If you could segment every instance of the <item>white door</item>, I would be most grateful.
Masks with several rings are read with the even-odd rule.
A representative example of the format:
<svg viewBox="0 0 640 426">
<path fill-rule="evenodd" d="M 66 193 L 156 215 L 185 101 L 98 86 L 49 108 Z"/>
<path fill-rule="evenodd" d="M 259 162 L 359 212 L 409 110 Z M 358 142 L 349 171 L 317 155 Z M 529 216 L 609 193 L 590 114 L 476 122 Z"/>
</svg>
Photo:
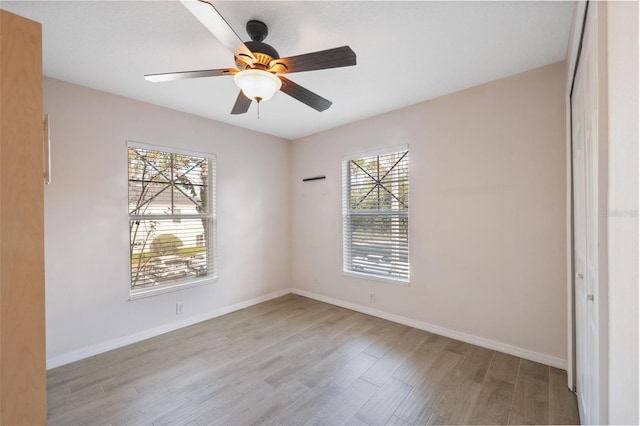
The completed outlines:
<svg viewBox="0 0 640 426">
<path fill-rule="evenodd" d="M 583 45 L 578 65 L 571 99 L 572 117 L 573 192 L 574 212 L 575 315 L 576 333 L 576 384 L 580 415 L 582 424 L 600 424 L 598 313 L 596 296 L 598 292 L 598 140 L 598 98 L 596 5 L 592 4 L 588 11 Z"/>
</svg>

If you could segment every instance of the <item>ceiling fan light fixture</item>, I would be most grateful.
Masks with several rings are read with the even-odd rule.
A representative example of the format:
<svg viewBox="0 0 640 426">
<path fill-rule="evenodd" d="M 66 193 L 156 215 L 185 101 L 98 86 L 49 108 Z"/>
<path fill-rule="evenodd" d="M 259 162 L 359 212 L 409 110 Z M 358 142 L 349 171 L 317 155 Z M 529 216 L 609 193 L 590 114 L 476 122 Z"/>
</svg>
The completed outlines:
<svg viewBox="0 0 640 426">
<path fill-rule="evenodd" d="M 269 100 L 281 87 L 282 83 L 280 79 L 275 75 L 266 71 L 255 69 L 247 69 L 235 74 L 234 79 L 235 83 L 242 91 L 247 98 L 261 102 Z"/>
</svg>

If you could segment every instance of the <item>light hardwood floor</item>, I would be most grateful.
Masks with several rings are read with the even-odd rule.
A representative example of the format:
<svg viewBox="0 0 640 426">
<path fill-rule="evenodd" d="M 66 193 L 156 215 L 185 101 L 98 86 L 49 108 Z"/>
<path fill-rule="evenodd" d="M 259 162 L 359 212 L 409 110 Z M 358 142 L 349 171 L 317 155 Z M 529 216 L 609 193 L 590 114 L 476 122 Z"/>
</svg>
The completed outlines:
<svg viewBox="0 0 640 426">
<path fill-rule="evenodd" d="M 564 371 L 299 296 L 288 295 L 246 309 L 51 370 L 48 374 L 49 425 L 95 424 L 214 425 L 312 425 L 503 424 L 578 424 L 576 397 L 566 388 L 566 375 Z"/>
</svg>

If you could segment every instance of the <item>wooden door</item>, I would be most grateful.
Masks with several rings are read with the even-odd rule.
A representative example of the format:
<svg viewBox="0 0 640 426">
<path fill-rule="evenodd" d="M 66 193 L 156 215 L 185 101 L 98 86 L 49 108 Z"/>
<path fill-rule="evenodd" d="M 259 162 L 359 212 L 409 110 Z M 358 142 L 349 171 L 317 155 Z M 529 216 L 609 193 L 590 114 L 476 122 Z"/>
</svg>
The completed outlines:
<svg viewBox="0 0 640 426">
<path fill-rule="evenodd" d="M 45 307 L 44 302 L 44 233 L 42 93 L 43 89 L 41 31 L 40 24 L 7 12 L 0 9 L 0 425 L 37 425 L 46 424 L 47 409 L 46 404 Z"/>
</svg>

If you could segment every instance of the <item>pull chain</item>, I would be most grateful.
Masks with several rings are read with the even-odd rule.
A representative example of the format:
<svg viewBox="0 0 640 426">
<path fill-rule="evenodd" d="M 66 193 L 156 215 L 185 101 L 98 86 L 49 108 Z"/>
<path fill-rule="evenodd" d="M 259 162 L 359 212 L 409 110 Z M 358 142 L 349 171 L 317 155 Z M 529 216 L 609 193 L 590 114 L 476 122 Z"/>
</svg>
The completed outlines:
<svg viewBox="0 0 640 426">
<path fill-rule="evenodd" d="M 262 98 L 260 97 L 256 97 L 257 105 L 257 118 L 260 119 L 260 105 Z"/>
</svg>

